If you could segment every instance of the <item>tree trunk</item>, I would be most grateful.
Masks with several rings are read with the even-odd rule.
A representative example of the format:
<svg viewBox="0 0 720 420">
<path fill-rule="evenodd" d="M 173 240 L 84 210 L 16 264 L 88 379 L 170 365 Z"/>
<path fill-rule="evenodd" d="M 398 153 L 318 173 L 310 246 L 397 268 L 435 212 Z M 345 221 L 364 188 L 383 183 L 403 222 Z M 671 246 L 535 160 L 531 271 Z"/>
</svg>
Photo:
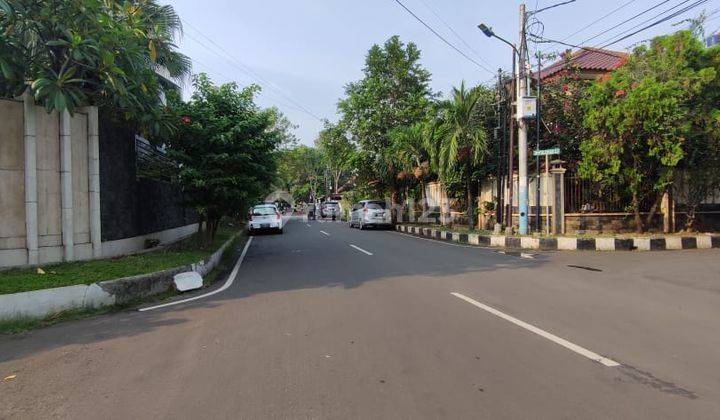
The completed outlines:
<svg viewBox="0 0 720 420">
<path fill-rule="evenodd" d="M 657 196 L 646 217 L 645 224 L 647 226 L 651 226 L 653 218 L 657 211 L 657 209 L 661 202 L 664 194 L 664 192 L 660 192 Z"/>
<path fill-rule="evenodd" d="M 698 206 L 697 204 L 690 204 L 686 206 L 686 218 L 684 230 L 688 231 L 694 231 L 696 227 L 696 214 Z"/>
<path fill-rule="evenodd" d="M 633 192 L 632 197 L 632 201 L 634 216 L 636 232 L 641 234 L 644 230 L 642 218 L 640 214 L 640 205 L 638 196 L 637 192 Z"/>
<path fill-rule="evenodd" d="M 391 214 L 392 222 L 395 223 L 397 222 L 397 203 L 398 193 L 397 191 L 394 187 L 391 196 Z"/>
<path fill-rule="evenodd" d="M 467 199 L 468 203 L 467 204 L 468 207 L 467 211 L 468 221 L 468 225 L 469 229 L 473 229 L 475 225 L 475 221 L 474 203 L 473 184 L 471 180 L 470 176 L 468 176 L 466 181 Z"/>
<path fill-rule="evenodd" d="M 421 201 L 422 199 L 421 206 L 422 213 L 421 216 L 422 218 L 426 218 L 428 209 L 426 192 L 425 189 L 425 185 L 424 181 L 420 181 L 421 191 Z"/>
</svg>

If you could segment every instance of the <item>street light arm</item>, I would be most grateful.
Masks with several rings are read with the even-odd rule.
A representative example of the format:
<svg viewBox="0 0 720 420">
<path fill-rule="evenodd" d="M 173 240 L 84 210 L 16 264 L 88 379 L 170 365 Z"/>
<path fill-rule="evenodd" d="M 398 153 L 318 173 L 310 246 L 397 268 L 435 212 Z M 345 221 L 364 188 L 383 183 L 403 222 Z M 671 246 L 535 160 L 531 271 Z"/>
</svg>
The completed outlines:
<svg viewBox="0 0 720 420">
<path fill-rule="evenodd" d="M 476 26 L 487 36 L 496 38 L 510 46 L 514 51 L 515 53 L 519 55 L 519 53 L 515 45 L 494 33 L 494 31 L 489 27 L 482 23 Z"/>
</svg>

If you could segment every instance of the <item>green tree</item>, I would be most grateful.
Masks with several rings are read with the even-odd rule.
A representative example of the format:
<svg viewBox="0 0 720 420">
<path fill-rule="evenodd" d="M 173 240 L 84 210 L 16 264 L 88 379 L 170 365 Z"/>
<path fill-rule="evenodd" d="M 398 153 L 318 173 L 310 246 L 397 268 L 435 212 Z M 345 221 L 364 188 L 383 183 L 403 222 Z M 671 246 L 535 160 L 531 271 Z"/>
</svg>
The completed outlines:
<svg viewBox="0 0 720 420">
<path fill-rule="evenodd" d="M 482 85 L 468 91 L 462 82 L 459 88 L 453 88 L 452 98 L 447 104 L 443 118 L 444 134 L 440 148 L 440 172 L 441 178 L 447 178 L 455 170 L 460 171 L 465 182 L 465 187 L 467 206 L 468 226 L 473 229 L 475 223 L 474 216 L 476 180 L 474 173 L 477 167 L 483 162 L 487 152 L 488 135 L 486 126 L 487 116 L 484 111 L 491 111 L 491 105 L 493 98 L 493 93 Z"/>
<path fill-rule="evenodd" d="M 29 88 L 36 101 L 44 105 L 48 112 L 68 110 L 72 113 L 77 107 L 87 105 L 109 106 L 120 110 L 140 123 L 145 130 L 154 134 L 167 133 L 174 128 L 173 121 L 169 120 L 161 99 L 168 84 L 156 73 L 161 72 L 172 78 L 186 77 L 190 71 L 190 59 L 176 51 L 174 40 L 181 29 L 181 22 L 171 6 L 158 4 L 152 0 L 0 0 L 0 27 L 4 28 L 0 41 L 0 96 L 18 96 Z"/>
<path fill-rule="evenodd" d="M 319 134 L 316 144 L 324 159 L 326 166 L 330 173 L 333 184 L 333 192 L 337 193 L 341 177 L 348 174 L 351 168 L 352 157 L 355 150 L 355 146 L 349 138 L 341 126 L 327 122 L 326 121 L 324 129 Z"/>
<path fill-rule="evenodd" d="M 253 85 L 240 90 L 234 83 L 215 86 L 205 74 L 199 74 L 194 80 L 195 91 L 190 102 L 176 104 L 182 122 L 178 131 L 168 141 L 168 156 L 179 164 L 176 180 L 187 194 L 190 203 L 207 223 L 206 241 L 212 241 L 222 216 L 244 216 L 243 211 L 255 203 L 268 193 L 275 178 L 277 147 L 286 140 L 288 133 L 275 123 L 282 119 L 275 109 L 259 109 L 252 100 L 259 88 Z"/>
<path fill-rule="evenodd" d="M 581 78 L 575 62 L 567 62 L 568 70 L 563 72 L 549 80 L 542 82 L 542 125 L 541 130 L 542 148 L 551 147 L 559 147 L 562 152 L 562 157 L 572 165 L 581 160 L 580 145 L 583 140 L 588 137 L 588 129 L 583 125 L 584 111 L 580 104 L 592 82 Z M 534 138 L 535 126 L 531 124 L 532 133 L 530 138 Z"/>
<path fill-rule="evenodd" d="M 324 193 L 324 172 L 325 168 L 323 155 L 317 148 L 304 145 L 298 145 L 281 151 L 280 161 L 277 176 L 283 186 L 296 200 L 300 200 L 308 202 L 317 199 L 318 195 Z"/>
<path fill-rule="evenodd" d="M 378 192 L 383 192 L 382 188 L 390 188 L 393 204 L 397 203 L 398 194 L 397 171 L 398 166 L 386 153 L 391 144 L 390 133 L 393 129 L 422 121 L 431 102 L 435 96 L 429 86 L 431 74 L 420 65 L 420 51 L 414 43 L 403 44 L 397 36 L 392 36 L 383 46 L 373 45 L 367 54 L 362 79 L 347 85 L 345 89 L 346 97 L 339 102 L 338 108 L 342 116 L 342 123 L 358 141 L 363 155 L 358 157 L 375 170 L 374 183 Z"/>
<path fill-rule="evenodd" d="M 427 211 L 427 204 L 425 186 L 426 181 L 430 173 L 430 149 L 433 145 L 429 142 L 433 141 L 431 123 L 427 122 L 420 122 L 412 125 L 399 127 L 392 131 L 391 135 L 393 146 L 393 151 L 399 159 L 403 171 L 412 175 L 419 185 L 420 189 L 421 203 L 423 212 Z"/>
<path fill-rule="evenodd" d="M 652 40 L 649 46 L 638 47 L 624 66 L 612 73 L 607 81 L 596 83 L 589 89 L 588 96 L 582 103 L 585 113 L 584 123 L 593 134 L 580 145 L 583 158 L 579 168 L 580 175 L 604 185 L 618 184 L 626 186 L 631 198 L 636 230 L 641 233 L 653 218 L 662 196 L 672 185 L 678 166 L 685 155 L 686 140 L 693 135 L 692 106 L 716 76 L 715 68 L 700 66 L 699 60 L 703 54 L 703 46 L 690 32 L 682 31 L 672 35 L 659 37 Z M 641 203 L 648 198 L 652 200 L 646 220 L 641 217 Z"/>
</svg>

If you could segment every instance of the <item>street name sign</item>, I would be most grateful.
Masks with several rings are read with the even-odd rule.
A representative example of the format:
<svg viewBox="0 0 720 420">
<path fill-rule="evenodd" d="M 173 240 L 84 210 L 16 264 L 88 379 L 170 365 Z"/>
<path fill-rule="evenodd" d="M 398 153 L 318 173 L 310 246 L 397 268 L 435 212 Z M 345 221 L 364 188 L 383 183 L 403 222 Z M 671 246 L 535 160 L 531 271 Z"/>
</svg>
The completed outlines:
<svg viewBox="0 0 720 420">
<path fill-rule="evenodd" d="M 560 148 L 551 148 L 549 149 L 534 150 L 533 154 L 535 156 L 560 155 Z"/>
</svg>

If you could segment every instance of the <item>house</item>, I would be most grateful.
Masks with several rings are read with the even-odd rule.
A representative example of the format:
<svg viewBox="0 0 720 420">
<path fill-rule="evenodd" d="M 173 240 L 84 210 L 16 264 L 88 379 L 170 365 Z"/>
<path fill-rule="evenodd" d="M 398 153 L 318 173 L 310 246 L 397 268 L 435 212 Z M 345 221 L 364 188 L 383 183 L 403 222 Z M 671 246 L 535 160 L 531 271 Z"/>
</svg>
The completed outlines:
<svg viewBox="0 0 720 420">
<path fill-rule="evenodd" d="M 621 66 L 626 62 L 629 55 L 626 53 L 608 50 L 589 48 L 585 48 L 572 52 L 568 50 L 564 53 L 562 58 L 544 68 L 540 72 L 540 77 L 543 82 L 550 81 L 559 76 L 567 74 L 570 71 L 576 71 L 581 79 L 598 79 L 608 74 Z"/>
</svg>

